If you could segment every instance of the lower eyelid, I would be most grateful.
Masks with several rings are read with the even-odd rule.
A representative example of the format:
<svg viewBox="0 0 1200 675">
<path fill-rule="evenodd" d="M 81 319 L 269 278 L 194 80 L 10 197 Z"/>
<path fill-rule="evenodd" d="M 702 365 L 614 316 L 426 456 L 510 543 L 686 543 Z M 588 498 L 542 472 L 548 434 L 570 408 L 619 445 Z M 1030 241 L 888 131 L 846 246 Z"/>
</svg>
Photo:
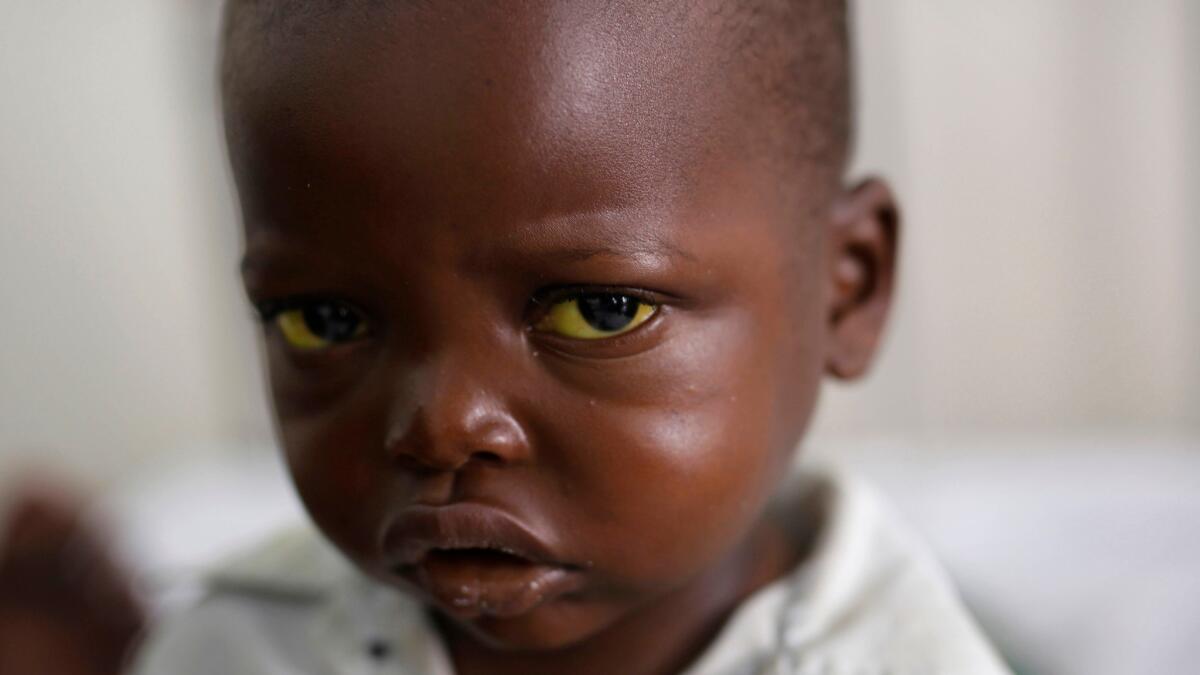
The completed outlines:
<svg viewBox="0 0 1200 675">
<path fill-rule="evenodd" d="M 665 339 L 666 321 L 673 313 L 669 305 L 658 305 L 652 315 L 641 324 L 633 329 L 610 337 L 589 340 L 566 337 L 554 333 L 531 330 L 527 331 L 535 340 L 550 351 L 572 360 L 588 361 L 616 359 L 635 356 L 652 350 Z"/>
</svg>

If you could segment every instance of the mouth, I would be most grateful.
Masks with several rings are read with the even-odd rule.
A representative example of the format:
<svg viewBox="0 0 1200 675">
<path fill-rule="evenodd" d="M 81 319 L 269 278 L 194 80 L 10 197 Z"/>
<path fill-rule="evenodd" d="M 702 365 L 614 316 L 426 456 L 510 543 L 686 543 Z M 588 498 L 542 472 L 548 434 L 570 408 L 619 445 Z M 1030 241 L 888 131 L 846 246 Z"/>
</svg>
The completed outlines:
<svg viewBox="0 0 1200 675">
<path fill-rule="evenodd" d="M 475 504 L 457 504 L 441 507 L 411 507 L 402 512 L 384 531 L 383 546 L 392 572 L 417 587 L 447 613 L 462 619 L 484 617 L 516 617 L 578 588 L 582 580 L 581 567 L 561 562 L 548 544 L 503 511 Z"/>
</svg>

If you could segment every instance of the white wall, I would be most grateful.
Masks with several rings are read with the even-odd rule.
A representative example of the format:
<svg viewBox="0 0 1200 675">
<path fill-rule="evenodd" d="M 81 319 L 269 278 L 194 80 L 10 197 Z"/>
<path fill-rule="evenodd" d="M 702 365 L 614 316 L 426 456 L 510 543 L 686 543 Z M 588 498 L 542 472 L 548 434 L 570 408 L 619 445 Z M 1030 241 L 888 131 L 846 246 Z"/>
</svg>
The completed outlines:
<svg viewBox="0 0 1200 675">
<path fill-rule="evenodd" d="M 155 453 L 224 444 L 263 427 L 256 391 L 247 393 L 250 343 L 231 338 L 231 326 L 243 313 L 233 283 L 233 215 L 224 181 L 211 92 L 212 32 L 190 20 L 201 3 L 130 0 L 92 2 L 3 0 L 0 4 L 0 305 L 0 470 L 33 460 L 54 460 L 85 477 L 111 479 L 136 459 Z"/>
<path fill-rule="evenodd" d="M 1194 431 L 1199 426 L 1200 278 L 1194 271 L 1200 251 L 1196 199 L 1200 102 L 1194 82 L 1200 67 L 1196 5 L 1185 0 L 1007 0 L 1003 2 L 944 0 L 859 0 L 857 17 L 860 30 L 862 149 L 859 165 L 892 175 L 907 207 L 900 308 L 877 378 L 851 397 L 836 392 L 829 402 L 824 429 L 833 435 L 879 430 L 920 434 L 1032 431 Z"/>
<path fill-rule="evenodd" d="M 1200 173 L 1199 9 L 1187 0 L 859 0 L 861 119 L 860 166 L 892 176 L 907 212 L 900 304 L 879 370 L 867 385 L 831 391 L 817 429 L 826 440 L 888 433 L 930 439 L 952 434 L 1066 431 L 1194 432 L 1200 428 L 1200 277 L 1196 268 Z M 32 454 L 98 480 L 113 479 L 141 459 L 268 443 L 269 434 L 249 319 L 237 289 L 235 215 L 222 157 L 212 94 L 217 4 L 190 0 L 114 0 L 91 2 L 0 0 L 0 317 L 0 470 L 7 472 Z"/>
</svg>

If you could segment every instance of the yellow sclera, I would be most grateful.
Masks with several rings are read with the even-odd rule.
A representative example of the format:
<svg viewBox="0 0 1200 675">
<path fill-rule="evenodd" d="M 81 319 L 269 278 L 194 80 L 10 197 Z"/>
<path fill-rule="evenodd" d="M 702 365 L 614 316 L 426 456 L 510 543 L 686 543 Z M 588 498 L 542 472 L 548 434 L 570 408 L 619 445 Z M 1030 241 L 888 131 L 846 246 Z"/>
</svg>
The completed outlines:
<svg viewBox="0 0 1200 675">
<path fill-rule="evenodd" d="M 304 351 L 309 351 L 323 349 L 328 347 L 333 343 L 312 332 L 305 318 L 303 310 L 297 309 L 283 312 L 277 316 L 276 322 L 285 341 L 293 348 Z"/>
<path fill-rule="evenodd" d="M 367 330 L 367 324 L 364 318 L 356 311 L 341 305 L 320 304 L 313 307 L 296 309 L 280 312 L 274 320 L 284 340 L 290 348 L 300 351 L 315 351 L 329 348 L 337 344 L 357 339 L 364 336 Z"/>
<path fill-rule="evenodd" d="M 647 303 L 639 303 L 634 315 L 626 325 L 616 330 L 609 331 L 601 330 L 590 324 L 581 312 L 578 298 L 573 298 L 555 304 L 535 326 L 536 330 L 552 333 L 573 339 L 592 340 L 613 337 L 633 330 L 651 318 L 657 309 L 654 305 Z"/>
</svg>

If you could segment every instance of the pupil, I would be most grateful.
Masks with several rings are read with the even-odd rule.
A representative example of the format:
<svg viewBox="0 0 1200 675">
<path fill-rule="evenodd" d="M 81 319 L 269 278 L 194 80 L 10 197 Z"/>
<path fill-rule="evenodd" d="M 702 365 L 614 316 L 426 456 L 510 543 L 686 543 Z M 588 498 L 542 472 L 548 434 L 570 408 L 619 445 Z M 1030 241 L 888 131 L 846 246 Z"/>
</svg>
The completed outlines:
<svg viewBox="0 0 1200 675">
<path fill-rule="evenodd" d="M 612 294 L 586 294 L 580 296 L 577 301 L 580 312 L 587 323 L 594 328 L 601 331 L 610 332 L 625 328 L 634 318 L 641 303 L 637 299 L 627 296 Z"/>
<path fill-rule="evenodd" d="M 304 308 L 303 314 L 306 326 L 313 334 L 324 340 L 332 342 L 344 341 L 354 337 L 360 322 L 358 315 L 346 306 L 329 303 L 317 303 Z"/>
</svg>

